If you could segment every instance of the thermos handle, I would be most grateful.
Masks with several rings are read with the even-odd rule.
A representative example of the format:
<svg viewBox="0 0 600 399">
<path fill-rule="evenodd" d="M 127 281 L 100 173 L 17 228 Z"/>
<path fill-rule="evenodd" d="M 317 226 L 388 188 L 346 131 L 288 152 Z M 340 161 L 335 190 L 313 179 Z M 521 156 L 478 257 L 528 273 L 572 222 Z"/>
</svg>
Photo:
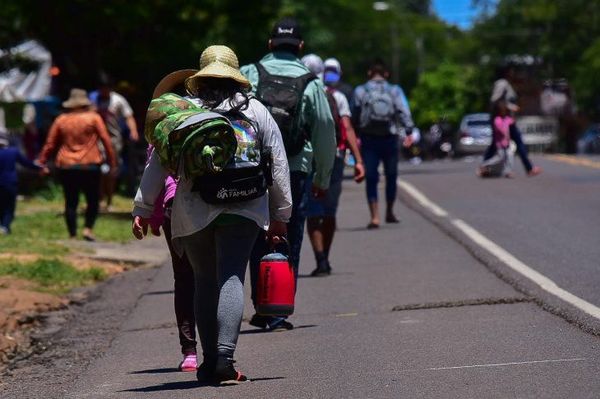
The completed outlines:
<svg viewBox="0 0 600 399">
<path fill-rule="evenodd" d="M 276 247 L 278 245 L 284 244 L 286 245 L 287 253 L 287 257 L 289 257 L 290 251 L 290 247 L 289 242 L 285 236 L 281 236 L 281 238 L 283 242 L 277 243 L 279 244 L 274 244 L 270 239 L 269 242 L 269 247 L 272 253 L 273 253 L 277 252 Z"/>
</svg>

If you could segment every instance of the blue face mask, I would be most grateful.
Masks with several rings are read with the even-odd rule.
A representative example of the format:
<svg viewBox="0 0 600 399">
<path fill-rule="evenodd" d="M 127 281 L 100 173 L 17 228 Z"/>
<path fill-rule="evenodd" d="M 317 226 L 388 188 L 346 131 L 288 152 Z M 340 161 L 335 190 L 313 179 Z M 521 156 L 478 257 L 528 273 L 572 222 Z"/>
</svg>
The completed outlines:
<svg viewBox="0 0 600 399">
<path fill-rule="evenodd" d="M 326 71 L 324 75 L 324 82 L 327 83 L 337 83 L 340 79 L 340 74 L 334 71 Z"/>
</svg>

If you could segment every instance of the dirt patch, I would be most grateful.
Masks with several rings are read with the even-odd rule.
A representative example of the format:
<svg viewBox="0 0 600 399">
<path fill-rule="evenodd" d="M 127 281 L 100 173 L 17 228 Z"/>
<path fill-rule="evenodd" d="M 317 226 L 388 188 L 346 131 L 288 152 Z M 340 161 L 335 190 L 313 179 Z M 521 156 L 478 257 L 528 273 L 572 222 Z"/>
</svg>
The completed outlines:
<svg viewBox="0 0 600 399">
<path fill-rule="evenodd" d="M 39 323 L 39 315 L 46 312 L 63 308 L 67 305 L 68 300 L 49 294 L 35 291 L 35 286 L 30 282 L 9 277 L 0 277 L 0 363 L 4 363 L 12 357 L 21 345 L 28 341 L 29 331 Z"/>
<path fill-rule="evenodd" d="M 18 351 L 29 344 L 31 332 L 41 324 L 41 315 L 50 311 L 63 309 L 71 302 L 81 302 L 85 300 L 85 296 L 77 295 L 71 295 L 67 298 L 39 291 L 39 287 L 35 283 L 25 280 L 19 279 L 9 276 L 0 276 L 0 365 L 5 363 L 16 355 Z M 132 266 L 120 262 L 97 260 L 79 255 L 69 255 L 65 259 L 74 267 L 80 270 L 95 268 L 102 269 L 108 277 L 121 273 Z M 18 262 L 26 263 L 35 261 L 41 258 L 38 254 L 16 254 L 6 253 L 0 255 L 0 259 L 13 259 Z"/>
<path fill-rule="evenodd" d="M 101 269 L 109 276 L 117 274 L 129 269 L 130 265 L 124 262 L 118 262 L 106 260 L 102 260 L 94 259 L 84 256 L 78 255 L 71 255 L 66 257 L 66 260 L 74 267 L 80 270 L 84 270 L 92 268 L 97 268 Z"/>
</svg>

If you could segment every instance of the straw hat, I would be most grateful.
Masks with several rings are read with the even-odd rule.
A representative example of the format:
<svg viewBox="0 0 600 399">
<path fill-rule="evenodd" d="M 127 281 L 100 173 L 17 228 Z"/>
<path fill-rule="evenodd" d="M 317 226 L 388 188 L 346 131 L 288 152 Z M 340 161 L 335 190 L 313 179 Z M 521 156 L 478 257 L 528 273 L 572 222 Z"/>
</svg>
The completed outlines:
<svg viewBox="0 0 600 399">
<path fill-rule="evenodd" d="M 236 81 L 246 88 L 250 88 L 250 82 L 239 72 L 239 64 L 237 56 L 229 47 L 221 45 L 213 45 L 205 49 L 202 53 L 200 58 L 199 71 L 185 80 L 185 86 L 187 91 L 191 94 L 195 95 L 198 90 L 198 84 L 202 78 L 228 78 Z"/>
<path fill-rule="evenodd" d="M 195 69 L 183 69 L 185 70 L 180 70 L 170 73 L 161 79 L 161 80 L 157 85 L 154 90 L 152 96 L 153 99 L 160 97 L 161 95 L 171 91 L 178 86 L 184 84 L 185 80 L 199 71 Z"/>
<path fill-rule="evenodd" d="M 68 100 L 62 103 L 64 108 L 78 108 L 82 107 L 91 106 L 92 104 L 88 97 L 87 93 L 84 89 L 73 88 L 70 92 L 70 96 Z"/>
</svg>

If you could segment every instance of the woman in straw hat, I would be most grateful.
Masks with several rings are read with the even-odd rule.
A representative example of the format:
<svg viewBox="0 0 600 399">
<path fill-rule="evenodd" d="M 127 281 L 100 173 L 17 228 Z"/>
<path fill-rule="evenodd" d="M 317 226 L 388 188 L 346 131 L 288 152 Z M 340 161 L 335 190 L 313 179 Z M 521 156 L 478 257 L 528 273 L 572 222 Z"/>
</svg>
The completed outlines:
<svg viewBox="0 0 600 399">
<path fill-rule="evenodd" d="M 108 132 L 100 116 L 90 108 L 91 104 L 85 90 L 75 88 L 71 90 L 69 99 L 63 103 L 66 113 L 58 117 L 51 126 L 46 142 L 37 161 L 44 166 L 51 156 L 56 156 L 54 161 L 63 188 L 65 200 L 65 218 L 70 237 L 75 239 L 77 231 L 77 210 L 79 199 L 79 193 L 83 191 L 87 203 L 83 236 L 85 240 L 94 241 L 93 229 L 98 213 L 99 206 L 100 166 L 103 162 L 103 156 L 98 145 L 100 141 L 103 145 L 109 165 L 114 170 L 116 162 Z"/>
<path fill-rule="evenodd" d="M 291 196 L 289 182 L 289 170 L 280 131 L 266 108 L 257 100 L 248 96 L 249 82 L 241 75 L 237 58 L 234 52 L 226 46 L 209 46 L 200 56 L 200 70 L 185 79 L 185 87 L 194 103 L 216 111 L 235 111 L 243 114 L 257 129 L 256 139 L 263 148 L 271 147 L 273 159 L 273 184 L 268 189 L 268 194 L 253 200 L 223 204 L 208 204 L 193 189 L 193 182 L 185 176 L 182 167 L 172 208 L 171 223 L 173 248 L 180 254 L 185 253 L 193 267 L 195 280 L 195 312 L 204 360 L 197 370 L 198 381 L 205 383 L 235 383 L 248 380 L 244 375 L 235 370 L 233 358 L 239 333 L 244 305 L 243 283 L 250 253 L 260 229 L 267 230 L 267 237 L 277 243 L 286 232 L 286 225 L 291 213 Z M 168 172 L 161 164 L 155 151 L 144 172 L 134 203 L 132 232 L 139 240 L 146 234 L 155 199 L 161 191 Z"/>
</svg>

